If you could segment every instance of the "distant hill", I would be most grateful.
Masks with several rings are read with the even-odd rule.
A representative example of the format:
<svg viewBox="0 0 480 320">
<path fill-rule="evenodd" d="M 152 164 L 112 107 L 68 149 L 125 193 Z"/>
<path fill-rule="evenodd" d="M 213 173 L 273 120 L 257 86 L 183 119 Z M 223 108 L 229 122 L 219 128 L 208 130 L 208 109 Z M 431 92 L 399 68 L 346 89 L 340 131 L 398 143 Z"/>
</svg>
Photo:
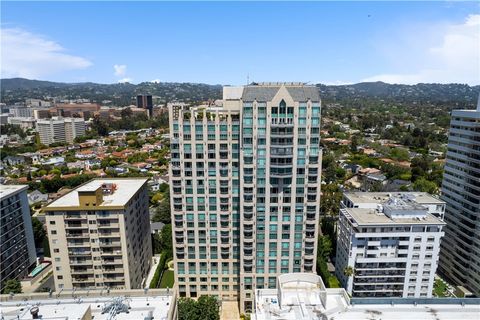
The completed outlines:
<svg viewBox="0 0 480 320">
<path fill-rule="evenodd" d="M 138 94 L 151 94 L 159 98 L 160 103 L 176 100 L 192 102 L 220 99 L 222 95 L 222 86 L 196 83 L 157 83 L 145 82 L 137 84 L 123 83 L 110 84 L 84 83 L 64 83 L 25 79 L 21 78 L 0 79 L 1 97 L 2 102 L 11 103 L 22 101 L 26 98 L 60 97 L 64 99 L 73 99 L 84 98 L 100 103 L 105 100 L 110 100 L 117 105 L 128 105 L 134 102 L 134 97 Z M 476 103 L 480 90 L 480 86 L 469 86 L 465 84 L 419 84 L 413 85 L 391 84 L 380 82 L 366 82 L 349 85 L 329 85 L 317 84 L 323 101 L 327 103 L 336 102 L 345 104 L 362 106 L 367 101 L 373 100 L 403 104 L 442 105 L 473 107 Z"/>
<path fill-rule="evenodd" d="M 45 88 L 64 87 L 70 84 L 38 80 L 31 80 L 23 78 L 12 78 L 10 79 L 1 79 L 0 82 L 1 88 L 4 90 L 27 90 L 41 88 Z"/>
<path fill-rule="evenodd" d="M 474 105 L 480 93 L 480 86 L 471 86 L 464 84 L 426 84 L 422 83 L 414 85 L 393 84 L 389 84 L 381 82 L 366 82 L 350 85 L 340 85 L 336 86 L 318 85 L 322 97 L 331 101 L 335 101 L 342 102 L 370 98 L 380 99 L 385 101 L 403 103 L 440 104 L 450 103 L 454 105 Z"/>
</svg>

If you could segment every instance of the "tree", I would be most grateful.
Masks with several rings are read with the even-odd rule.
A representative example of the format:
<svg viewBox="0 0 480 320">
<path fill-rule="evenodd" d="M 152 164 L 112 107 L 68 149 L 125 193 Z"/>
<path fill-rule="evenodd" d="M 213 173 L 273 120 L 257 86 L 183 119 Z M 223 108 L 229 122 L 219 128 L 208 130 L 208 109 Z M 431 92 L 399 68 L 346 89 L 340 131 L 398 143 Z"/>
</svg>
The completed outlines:
<svg viewBox="0 0 480 320">
<path fill-rule="evenodd" d="M 205 319 L 218 320 L 220 319 L 219 312 L 219 306 L 220 306 L 219 302 L 215 297 L 206 295 L 201 295 L 197 301 L 198 307 L 202 312 L 201 313 L 201 319 Z"/>
<path fill-rule="evenodd" d="M 171 216 L 170 203 L 169 196 L 168 196 L 164 198 L 164 199 L 160 204 L 156 210 L 155 214 L 152 218 L 152 222 L 161 222 L 167 224 L 171 223 Z"/>
<path fill-rule="evenodd" d="M 426 180 L 426 179 L 422 177 L 418 179 L 413 183 L 413 188 L 415 191 L 426 192 L 427 192 L 431 194 L 435 194 L 437 192 L 438 188 L 436 184 L 434 182 Z"/>
<path fill-rule="evenodd" d="M 127 108 L 122 109 L 121 114 L 122 119 L 129 118 L 131 117 L 133 113 L 131 109 L 132 108 L 127 107 Z"/>
<path fill-rule="evenodd" d="M 219 307 L 220 305 L 218 301 L 215 297 L 206 295 L 201 295 L 197 301 L 190 298 L 180 298 L 178 302 L 178 319 L 181 320 L 206 320 L 204 319 L 218 320 L 220 319 L 219 312 Z"/>
<path fill-rule="evenodd" d="M 353 135 L 351 138 L 350 150 L 353 152 L 357 152 L 358 150 L 358 139 L 357 135 Z"/>
<path fill-rule="evenodd" d="M 172 225 L 170 224 L 166 224 L 162 229 L 158 235 L 158 244 L 160 251 L 164 251 L 171 252 L 173 256 L 172 232 Z"/>
<path fill-rule="evenodd" d="M 5 285 L 3 290 L 3 294 L 18 293 L 22 293 L 22 287 L 20 281 L 16 279 L 10 279 L 5 282 Z"/>
<path fill-rule="evenodd" d="M 353 276 L 355 272 L 353 268 L 350 266 L 346 267 L 343 271 L 344 275 L 348 277 L 349 277 Z"/>
<path fill-rule="evenodd" d="M 196 301 L 190 298 L 185 298 L 183 297 L 179 299 L 178 304 L 178 320 L 195 320 L 200 319 L 200 316 Z"/>
<path fill-rule="evenodd" d="M 107 136 L 109 131 L 108 125 L 103 121 L 101 119 L 99 115 L 96 115 L 93 120 L 92 125 L 92 129 L 97 132 L 100 136 Z"/>
<path fill-rule="evenodd" d="M 32 223 L 32 225 L 34 237 L 35 246 L 40 249 L 43 245 L 44 240 L 46 237 L 46 231 L 45 231 L 43 223 L 35 217 L 31 217 Z"/>
</svg>

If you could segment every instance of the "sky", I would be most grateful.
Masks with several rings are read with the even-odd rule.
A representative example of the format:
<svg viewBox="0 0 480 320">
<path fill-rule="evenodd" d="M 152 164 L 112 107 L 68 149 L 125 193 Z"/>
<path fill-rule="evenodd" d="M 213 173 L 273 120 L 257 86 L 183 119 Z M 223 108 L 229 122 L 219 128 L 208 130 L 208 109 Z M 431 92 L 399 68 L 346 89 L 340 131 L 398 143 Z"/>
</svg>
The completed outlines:
<svg viewBox="0 0 480 320">
<path fill-rule="evenodd" d="M 331 84 L 340 84 L 374 81 L 409 84 L 422 83 L 466 83 L 472 85 L 480 85 L 480 4 L 475 2 L 279 2 L 20 2 L 2 2 L 0 31 L 1 49 L 0 78 L 20 77 L 50 81 L 114 83 L 119 82 L 190 82 L 239 85 L 254 81 L 294 81 Z"/>
</svg>

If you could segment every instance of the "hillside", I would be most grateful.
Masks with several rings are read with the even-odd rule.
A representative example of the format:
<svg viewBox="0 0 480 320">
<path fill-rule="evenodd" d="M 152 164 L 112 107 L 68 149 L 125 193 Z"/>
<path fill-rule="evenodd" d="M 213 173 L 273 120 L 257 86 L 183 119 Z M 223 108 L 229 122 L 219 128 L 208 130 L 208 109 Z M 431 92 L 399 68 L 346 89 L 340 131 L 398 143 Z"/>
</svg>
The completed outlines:
<svg viewBox="0 0 480 320">
<path fill-rule="evenodd" d="M 26 98 L 34 98 L 57 97 L 65 99 L 72 99 L 85 98 L 100 103 L 105 100 L 109 100 L 118 105 L 128 105 L 134 102 L 134 97 L 138 94 L 151 94 L 158 97 L 161 103 L 176 100 L 191 102 L 203 101 L 221 98 L 223 86 L 194 83 L 158 83 L 144 82 L 139 84 L 121 83 L 111 84 L 81 83 L 63 83 L 16 78 L 0 80 L 1 94 L 1 101 L 5 103 L 13 103 L 22 101 Z M 421 84 L 413 85 L 391 84 L 380 82 L 368 82 L 349 85 L 329 85 L 317 84 L 324 102 L 329 103 L 336 102 L 360 107 L 368 105 L 372 100 L 379 102 L 405 104 L 434 105 L 440 105 L 456 107 L 473 107 L 476 103 L 480 90 L 480 86 L 469 86 L 465 84 Z"/>
</svg>

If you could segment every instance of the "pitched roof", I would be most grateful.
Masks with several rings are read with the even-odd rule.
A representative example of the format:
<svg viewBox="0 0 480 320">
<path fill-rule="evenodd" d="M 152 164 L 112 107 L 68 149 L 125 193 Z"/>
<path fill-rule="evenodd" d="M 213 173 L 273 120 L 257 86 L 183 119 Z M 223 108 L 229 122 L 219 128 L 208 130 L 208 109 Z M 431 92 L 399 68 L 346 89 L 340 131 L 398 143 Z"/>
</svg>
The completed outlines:
<svg viewBox="0 0 480 320">
<path fill-rule="evenodd" d="M 268 101 L 272 100 L 277 93 L 281 87 L 281 85 L 250 85 L 244 87 L 242 98 L 243 101 Z M 320 101 L 320 96 L 318 88 L 314 86 L 298 85 L 285 85 L 288 92 L 291 96 L 294 101 L 305 102 L 309 100 L 316 101 Z"/>
</svg>

